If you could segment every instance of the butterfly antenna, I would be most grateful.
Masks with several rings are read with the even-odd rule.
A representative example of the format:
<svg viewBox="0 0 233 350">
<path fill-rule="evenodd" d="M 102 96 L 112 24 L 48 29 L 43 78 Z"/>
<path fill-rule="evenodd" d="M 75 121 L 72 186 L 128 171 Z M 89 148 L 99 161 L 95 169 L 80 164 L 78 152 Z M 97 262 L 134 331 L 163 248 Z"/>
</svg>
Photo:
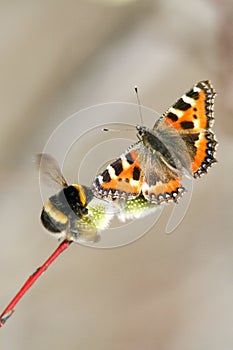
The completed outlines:
<svg viewBox="0 0 233 350">
<path fill-rule="evenodd" d="M 135 129 L 135 127 L 130 127 L 128 128 L 117 129 L 109 128 L 102 128 L 101 131 L 106 132 L 118 132 L 127 131 L 131 131 Z"/>
<path fill-rule="evenodd" d="M 138 106 L 140 119 L 141 123 L 141 125 L 143 125 L 143 121 L 142 114 L 141 104 L 139 96 L 138 88 L 136 85 L 134 88 L 136 94 Z"/>
</svg>

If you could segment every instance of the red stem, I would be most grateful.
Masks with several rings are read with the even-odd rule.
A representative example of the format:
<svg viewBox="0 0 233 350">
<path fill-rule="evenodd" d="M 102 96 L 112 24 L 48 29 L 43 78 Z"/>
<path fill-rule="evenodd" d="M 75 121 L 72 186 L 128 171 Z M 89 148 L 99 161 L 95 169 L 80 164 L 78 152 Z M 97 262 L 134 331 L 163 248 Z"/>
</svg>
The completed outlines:
<svg viewBox="0 0 233 350">
<path fill-rule="evenodd" d="M 34 283 L 39 277 L 52 263 L 61 253 L 69 247 L 72 242 L 66 239 L 65 239 L 52 254 L 44 263 L 41 267 L 37 268 L 37 270 L 30 276 L 22 287 L 3 312 L 0 316 L 0 326 L 1 328 L 12 314 L 13 314 L 15 306 L 26 292 Z"/>
</svg>

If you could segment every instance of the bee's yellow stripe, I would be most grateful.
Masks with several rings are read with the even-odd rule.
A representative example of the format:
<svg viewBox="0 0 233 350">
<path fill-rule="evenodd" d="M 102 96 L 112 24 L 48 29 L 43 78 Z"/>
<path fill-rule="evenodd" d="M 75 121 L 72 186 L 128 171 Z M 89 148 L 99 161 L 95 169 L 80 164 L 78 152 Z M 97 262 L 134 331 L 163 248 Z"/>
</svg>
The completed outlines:
<svg viewBox="0 0 233 350">
<path fill-rule="evenodd" d="M 60 223 L 62 224 L 66 224 L 68 219 L 66 215 L 61 212 L 54 207 L 50 200 L 48 200 L 44 205 L 44 209 L 47 213 L 50 216 L 55 220 Z"/>
<path fill-rule="evenodd" d="M 80 201 L 82 206 L 85 207 L 86 205 L 86 196 L 84 188 L 80 185 L 74 184 L 71 185 L 79 192 Z"/>
</svg>

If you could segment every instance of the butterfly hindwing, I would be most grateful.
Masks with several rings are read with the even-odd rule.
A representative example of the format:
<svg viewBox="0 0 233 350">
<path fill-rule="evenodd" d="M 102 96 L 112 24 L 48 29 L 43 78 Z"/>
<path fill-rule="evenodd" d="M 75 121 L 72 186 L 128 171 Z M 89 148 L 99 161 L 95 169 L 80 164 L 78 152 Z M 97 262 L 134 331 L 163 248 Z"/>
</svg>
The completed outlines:
<svg viewBox="0 0 233 350">
<path fill-rule="evenodd" d="M 145 198 L 149 201 L 158 204 L 163 203 L 161 202 L 176 201 L 181 196 L 184 190 L 180 182 L 181 179 L 177 176 L 177 172 L 163 162 L 161 157 L 156 154 L 149 154 L 148 157 L 150 166 L 146 167 L 142 187 L 142 193 Z"/>
</svg>

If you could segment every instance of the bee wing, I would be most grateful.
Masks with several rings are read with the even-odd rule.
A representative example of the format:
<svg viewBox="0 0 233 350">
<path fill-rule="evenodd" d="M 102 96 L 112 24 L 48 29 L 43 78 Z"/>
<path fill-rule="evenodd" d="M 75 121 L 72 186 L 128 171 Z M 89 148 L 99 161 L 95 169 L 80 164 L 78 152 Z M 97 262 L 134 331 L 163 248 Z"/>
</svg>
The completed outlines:
<svg viewBox="0 0 233 350">
<path fill-rule="evenodd" d="M 59 166 L 56 160 L 50 155 L 45 153 L 41 153 L 36 155 L 36 162 L 39 173 L 40 179 L 46 184 L 50 186 L 55 184 L 60 186 L 58 187 L 62 188 L 67 187 L 68 185 L 64 177 L 63 176 Z"/>
<path fill-rule="evenodd" d="M 74 239 L 75 242 L 82 243 L 96 243 L 100 241 L 100 236 L 97 231 L 93 229 L 92 231 L 84 231 L 80 230 L 79 234 L 76 239 Z"/>
</svg>

